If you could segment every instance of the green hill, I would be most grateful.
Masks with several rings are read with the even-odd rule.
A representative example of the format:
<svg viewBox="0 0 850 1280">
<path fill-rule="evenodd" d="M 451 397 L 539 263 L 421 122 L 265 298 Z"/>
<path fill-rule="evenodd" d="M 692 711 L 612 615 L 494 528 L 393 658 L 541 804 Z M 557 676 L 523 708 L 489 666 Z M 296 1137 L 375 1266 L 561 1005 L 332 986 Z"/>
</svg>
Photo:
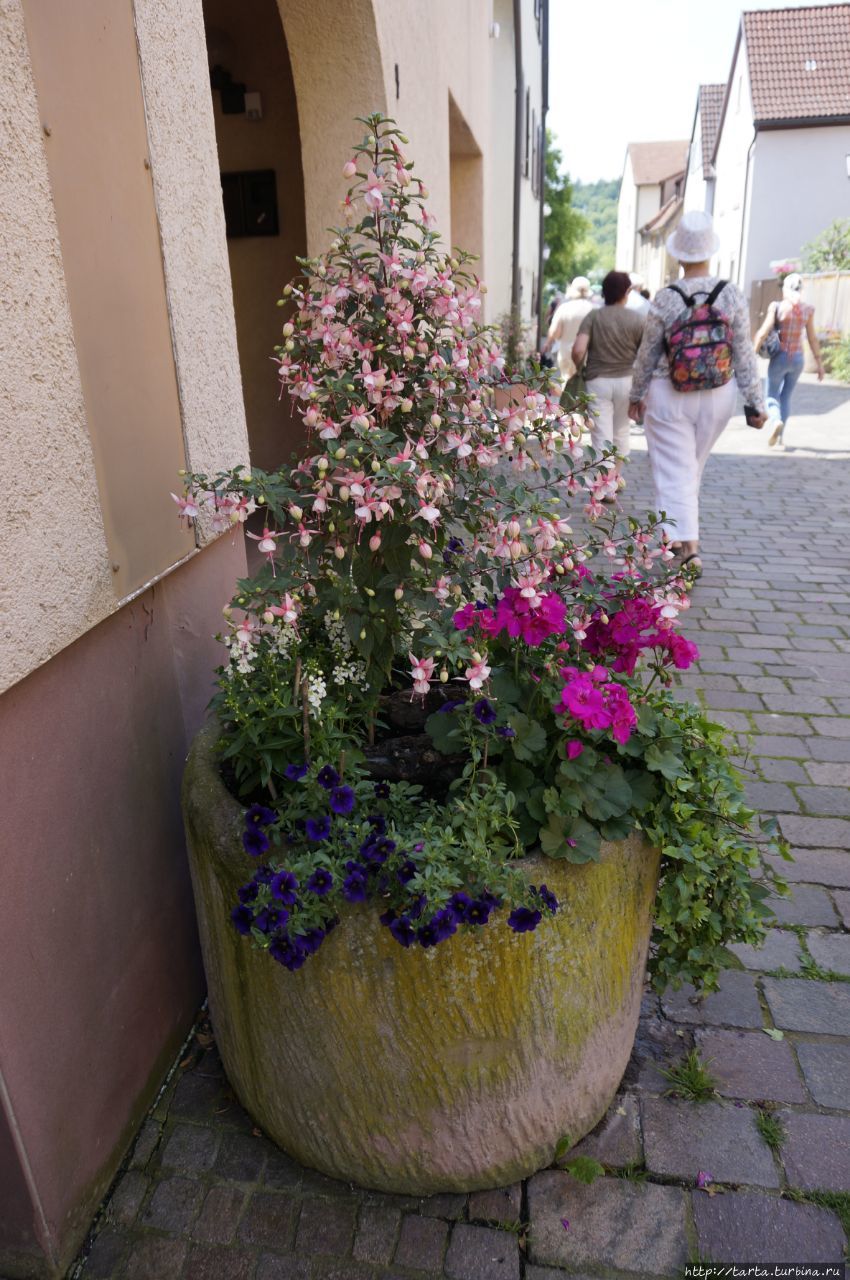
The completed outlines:
<svg viewBox="0 0 850 1280">
<path fill-rule="evenodd" d="M 575 180 L 572 184 L 572 207 L 589 222 L 589 232 L 584 243 L 577 251 L 576 255 L 586 267 L 586 273 L 599 278 L 614 267 L 617 221 L 617 210 L 620 186 L 620 178 L 586 183 Z"/>
</svg>

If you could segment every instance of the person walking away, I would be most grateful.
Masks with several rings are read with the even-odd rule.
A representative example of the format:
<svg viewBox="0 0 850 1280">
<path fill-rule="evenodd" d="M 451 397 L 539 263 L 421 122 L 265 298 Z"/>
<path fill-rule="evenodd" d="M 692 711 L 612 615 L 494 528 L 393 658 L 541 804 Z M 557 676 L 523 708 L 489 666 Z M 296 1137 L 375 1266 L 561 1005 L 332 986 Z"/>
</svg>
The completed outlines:
<svg viewBox="0 0 850 1280">
<path fill-rule="evenodd" d="M 635 311 L 645 318 L 649 311 L 650 303 L 649 294 L 645 287 L 644 279 L 638 273 L 630 273 L 631 286 L 626 303 L 627 308 Z"/>
<path fill-rule="evenodd" d="M 542 351 L 543 356 L 548 355 L 553 345 L 557 344 L 558 349 L 557 356 L 562 379 L 565 383 L 576 371 L 570 355 L 571 349 L 581 323 L 592 307 L 590 282 L 586 277 L 577 276 L 568 287 L 566 298 L 554 313 Z"/>
<path fill-rule="evenodd" d="M 774 329 L 778 329 L 779 349 L 770 357 L 766 382 L 766 408 L 772 430 L 768 440 L 769 446 L 783 446 L 784 431 L 789 419 L 792 395 L 804 365 L 803 336 L 805 332 L 815 359 L 819 382 L 824 380 L 824 367 L 814 324 L 814 307 L 802 300 L 802 277 L 797 273 L 790 273 L 783 282 L 783 298 L 770 306 L 755 339 L 755 346 L 758 351 Z"/>
<path fill-rule="evenodd" d="M 663 530 L 692 572 L 697 577 L 703 569 L 699 554 L 699 490 L 706 461 L 736 407 L 736 384 L 743 394 L 748 424 L 759 428 L 767 421 L 746 302 L 736 286 L 710 273 L 710 259 L 720 246 L 710 215 L 700 210 L 686 213 L 667 241 L 667 252 L 681 264 L 683 275 L 679 282 L 660 289 L 653 298 L 636 362 L 630 397 L 629 416 L 644 423 L 658 509 L 664 514 Z"/>
<path fill-rule="evenodd" d="M 603 308 L 589 312 L 581 322 L 571 353 L 576 368 L 584 362 L 585 378 L 590 396 L 591 438 L 594 449 L 599 452 L 613 444 L 622 457 L 628 457 L 630 446 L 629 396 L 634 362 L 643 335 L 644 321 L 638 313 L 625 307 L 631 284 L 628 273 L 612 271 L 602 280 Z"/>
</svg>

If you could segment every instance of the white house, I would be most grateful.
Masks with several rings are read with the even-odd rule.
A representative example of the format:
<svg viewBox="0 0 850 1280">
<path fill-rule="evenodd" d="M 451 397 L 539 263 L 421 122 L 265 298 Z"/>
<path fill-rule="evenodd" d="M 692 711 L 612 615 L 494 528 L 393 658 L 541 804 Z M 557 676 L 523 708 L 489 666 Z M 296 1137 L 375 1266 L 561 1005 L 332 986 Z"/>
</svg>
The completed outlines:
<svg viewBox="0 0 850 1280">
<path fill-rule="evenodd" d="M 743 13 L 712 159 L 716 174 L 714 198 L 715 225 L 721 242 L 715 265 L 720 274 L 737 282 L 749 297 L 753 282 L 771 277 L 770 262 L 799 257 L 802 247 L 835 219 L 850 215 L 850 3 Z"/>
<path fill-rule="evenodd" d="M 715 171 L 712 158 L 714 151 L 726 87 L 725 83 L 700 85 L 699 89 L 689 151 L 686 179 L 683 197 L 685 211 L 698 210 L 713 213 L 714 199 Z"/>
<path fill-rule="evenodd" d="M 628 145 L 626 154 L 618 208 L 616 268 L 623 271 L 638 271 L 641 246 L 641 229 L 654 220 L 673 194 L 673 186 L 685 169 L 689 143 L 684 141 L 633 142 Z"/>
</svg>

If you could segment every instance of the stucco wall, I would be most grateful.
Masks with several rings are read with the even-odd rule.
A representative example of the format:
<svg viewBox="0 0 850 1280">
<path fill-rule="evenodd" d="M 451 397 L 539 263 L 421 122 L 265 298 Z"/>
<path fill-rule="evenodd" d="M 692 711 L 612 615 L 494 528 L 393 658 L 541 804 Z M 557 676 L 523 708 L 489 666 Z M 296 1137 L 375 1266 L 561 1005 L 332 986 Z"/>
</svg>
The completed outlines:
<svg viewBox="0 0 850 1280">
<path fill-rule="evenodd" d="M 753 138 L 753 121 L 749 77 L 742 42 L 730 74 L 731 92 L 727 103 L 717 150 L 714 202 L 714 225 L 720 240 L 720 248 L 713 261 L 714 269 L 722 276 L 740 282 L 743 278 L 744 265 L 741 260 L 742 229 L 749 210 L 745 209 L 745 192 L 747 177 L 747 154 Z"/>
<path fill-rule="evenodd" d="M 201 4 L 200 0 L 135 0 L 135 14 L 151 160 L 188 464 L 193 471 L 215 470 L 236 465 L 247 460 L 248 448 L 236 338 Z"/>
<path fill-rule="evenodd" d="M 804 246 L 836 219 L 850 215 L 850 179 L 847 172 L 847 157 L 850 153 L 850 124 L 821 127 L 760 131 L 757 137 L 751 169 L 751 205 L 743 283 L 747 294 L 753 280 L 771 277 L 770 262 L 786 258 L 799 259 Z"/>
<path fill-rule="evenodd" d="M 631 158 L 627 150 L 623 172 L 618 207 L 616 250 L 615 266 L 617 270 L 633 271 L 636 257 L 637 195 Z"/>
<path fill-rule="evenodd" d="M 0 295 L 0 322 L 6 339 L 0 347 L 0 412 L 5 498 L 0 524 L 3 550 L 0 571 L 0 690 L 7 687 L 64 647 L 116 606 L 78 367 L 44 149 L 44 139 L 30 63 L 20 0 L 0 0 L 0 256 L 4 263 L 4 285 Z"/>
</svg>

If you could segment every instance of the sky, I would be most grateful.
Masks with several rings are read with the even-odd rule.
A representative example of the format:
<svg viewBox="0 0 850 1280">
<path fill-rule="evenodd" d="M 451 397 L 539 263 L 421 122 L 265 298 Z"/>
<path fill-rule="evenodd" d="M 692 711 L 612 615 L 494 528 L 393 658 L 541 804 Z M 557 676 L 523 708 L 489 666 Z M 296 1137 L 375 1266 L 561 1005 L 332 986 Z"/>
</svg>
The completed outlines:
<svg viewBox="0 0 850 1280">
<path fill-rule="evenodd" d="M 724 83 L 728 77 L 742 8 L 741 0 L 550 0 L 550 104 L 548 123 L 564 156 L 564 168 L 574 180 L 590 181 L 621 176 L 626 147 L 630 141 L 690 139 L 699 83 Z M 746 9 L 808 7 L 821 0 L 746 0 Z"/>
</svg>

